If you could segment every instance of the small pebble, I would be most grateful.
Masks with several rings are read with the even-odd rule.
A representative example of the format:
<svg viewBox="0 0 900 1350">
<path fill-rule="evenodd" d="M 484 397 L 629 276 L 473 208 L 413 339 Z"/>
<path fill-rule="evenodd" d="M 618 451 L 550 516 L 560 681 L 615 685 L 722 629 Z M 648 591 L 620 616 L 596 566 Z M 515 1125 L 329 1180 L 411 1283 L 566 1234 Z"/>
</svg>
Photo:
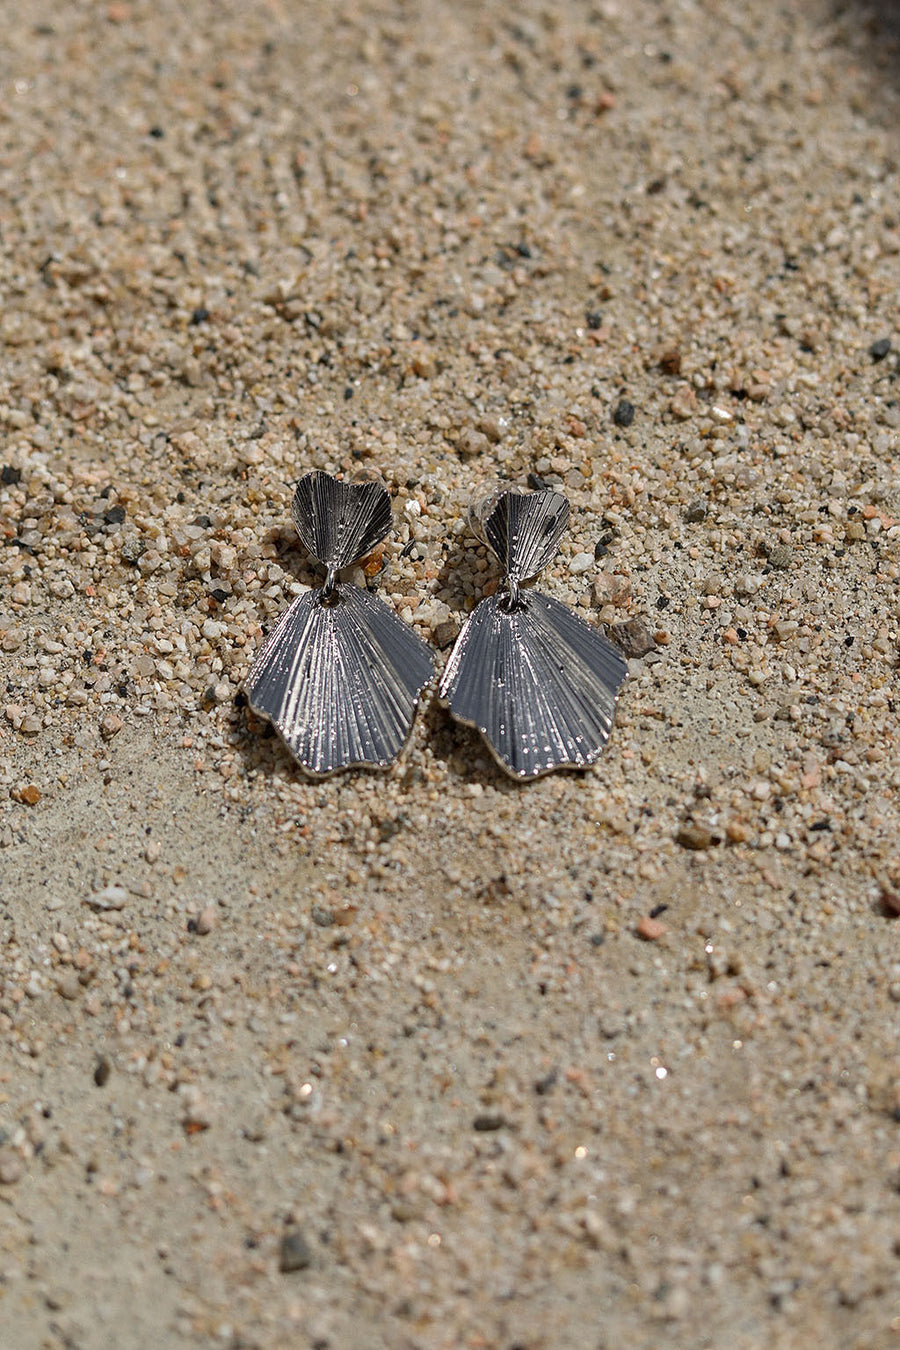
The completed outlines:
<svg viewBox="0 0 900 1350">
<path fill-rule="evenodd" d="M 771 548 L 767 554 L 767 560 L 770 566 L 779 570 L 785 570 L 790 567 L 793 557 L 793 550 L 789 545 L 783 544 L 778 544 Z"/>
<path fill-rule="evenodd" d="M 36 785 L 31 784 L 23 787 L 18 790 L 17 795 L 19 801 L 27 805 L 32 806 L 36 805 L 41 799 L 42 794 Z"/>
<path fill-rule="evenodd" d="M 486 454 L 490 448 L 490 443 L 486 435 L 470 427 L 464 429 L 460 434 L 456 442 L 456 450 L 461 459 L 468 460 Z"/>
<path fill-rule="evenodd" d="M 114 713 L 108 713 L 101 719 L 100 726 L 101 737 L 106 740 L 112 739 L 124 727 L 124 721 L 121 717 Z"/>
<path fill-rule="evenodd" d="M 615 624 L 608 629 L 609 637 L 620 649 L 628 660 L 638 660 L 657 648 L 656 637 L 642 620 L 636 618 Z"/>
<path fill-rule="evenodd" d="M 433 631 L 434 640 L 439 650 L 445 650 L 451 646 L 459 634 L 460 626 L 458 622 L 450 620 L 438 624 Z"/>
<path fill-rule="evenodd" d="M 279 1249 L 279 1272 L 284 1273 L 290 1273 L 306 1269 L 312 1264 L 312 1251 L 301 1230 L 293 1228 L 285 1232 L 280 1242 Z"/>
<path fill-rule="evenodd" d="M 637 936 L 645 941 L 651 942 L 659 939 L 667 932 L 667 926 L 657 919 L 644 915 L 638 922 L 635 929 Z"/>
<path fill-rule="evenodd" d="M 697 499 L 688 505 L 684 512 L 683 518 L 686 523 L 700 523 L 705 520 L 707 513 L 707 508 L 706 504 L 703 500 Z"/>
<path fill-rule="evenodd" d="M 874 362 L 878 362 L 885 359 L 891 350 L 892 343 L 890 337 L 883 337 L 874 341 L 871 345 L 869 351 L 871 357 Z"/>
<path fill-rule="evenodd" d="M 586 552 L 580 552 L 573 557 L 569 563 L 569 570 L 571 574 L 576 575 L 583 574 L 595 566 L 595 560 L 593 555 Z"/>
<path fill-rule="evenodd" d="M 91 896 L 85 898 L 85 902 L 93 909 L 100 911 L 113 911 L 122 910 L 128 902 L 128 892 L 123 886 L 111 885 Z"/>
<path fill-rule="evenodd" d="M 201 935 L 207 935 L 218 925 L 218 910 L 216 904 L 207 904 L 200 912 L 196 920 L 196 932 Z"/>
<path fill-rule="evenodd" d="M 79 997 L 83 987 L 80 982 L 76 971 L 70 969 L 65 971 L 58 977 L 56 987 L 60 996 L 69 1001 L 73 1001 Z"/>
<path fill-rule="evenodd" d="M 591 596 L 593 605 L 597 608 L 602 609 L 606 606 L 621 607 L 627 604 L 631 594 L 631 583 L 628 577 L 616 573 L 602 572 L 595 579 L 592 585 Z"/>
<path fill-rule="evenodd" d="M 132 535 L 123 542 L 121 550 L 121 557 L 124 562 L 133 565 L 137 565 L 146 547 L 142 539 L 138 534 Z"/>
<path fill-rule="evenodd" d="M 678 390 L 671 400 L 670 405 L 670 411 L 679 421 L 686 421 L 693 417 L 697 410 L 697 400 L 694 391 L 690 386 L 685 384 L 682 388 Z"/>
<path fill-rule="evenodd" d="M 477 1132 L 492 1132 L 497 1131 L 505 1127 L 507 1123 L 506 1117 L 502 1114 L 498 1113 L 484 1113 L 475 1117 L 473 1121 L 473 1129 Z"/>
<path fill-rule="evenodd" d="M 613 416 L 613 420 L 616 425 L 622 427 L 628 427 L 632 425 L 635 415 L 635 408 L 633 404 L 627 400 L 621 399 L 616 407 Z"/>
<path fill-rule="evenodd" d="M 100 1055 L 97 1060 L 93 1075 L 94 1084 L 98 1087 L 104 1087 L 109 1080 L 111 1073 L 111 1064 L 109 1060 L 106 1056 Z"/>
</svg>

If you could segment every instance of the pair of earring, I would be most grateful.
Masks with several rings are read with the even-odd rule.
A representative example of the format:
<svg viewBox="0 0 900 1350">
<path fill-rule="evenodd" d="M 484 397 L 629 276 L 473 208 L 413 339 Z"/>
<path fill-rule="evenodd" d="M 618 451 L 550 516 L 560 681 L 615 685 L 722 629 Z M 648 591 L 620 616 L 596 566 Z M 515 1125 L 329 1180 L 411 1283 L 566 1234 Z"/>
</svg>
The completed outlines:
<svg viewBox="0 0 900 1350">
<path fill-rule="evenodd" d="M 290 513 L 304 547 L 327 570 L 324 585 L 295 599 L 265 642 L 244 684 L 250 708 L 271 721 L 305 771 L 319 777 L 349 767 L 386 766 L 396 758 L 410 734 L 420 694 L 435 672 L 431 649 L 382 601 L 368 591 L 338 578 L 340 571 L 367 555 L 390 532 L 392 517 L 389 492 L 378 482 L 348 483 L 314 470 L 298 481 Z M 496 592 L 479 603 L 462 629 L 447 664 L 438 694 L 456 720 L 479 730 L 501 766 L 518 780 L 527 780 L 560 767 L 586 767 L 595 762 L 610 734 L 617 696 L 628 668 L 613 644 L 561 603 L 521 584 L 544 569 L 553 558 L 569 518 L 569 501 L 551 489 L 525 494 L 510 489 L 498 491 L 471 511 L 472 529 L 497 557 L 505 574 Z"/>
</svg>

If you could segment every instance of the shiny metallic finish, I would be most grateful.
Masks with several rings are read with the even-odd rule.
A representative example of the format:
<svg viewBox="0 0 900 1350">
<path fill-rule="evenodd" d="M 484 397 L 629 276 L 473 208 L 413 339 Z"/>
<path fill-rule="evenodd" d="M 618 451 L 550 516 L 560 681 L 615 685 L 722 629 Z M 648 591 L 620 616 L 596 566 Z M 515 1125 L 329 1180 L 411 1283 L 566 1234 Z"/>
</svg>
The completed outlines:
<svg viewBox="0 0 900 1350">
<path fill-rule="evenodd" d="M 475 533 L 495 552 L 507 579 L 523 581 L 541 572 L 555 556 L 559 542 L 568 524 L 570 509 L 567 499 L 560 493 L 547 489 L 526 495 L 507 489 L 494 493 L 473 508 L 470 517 Z"/>
<path fill-rule="evenodd" d="M 338 569 L 348 566 L 371 551 L 390 532 L 392 517 L 389 492 L 381 482 L 343 482 L 322 471 L 311 471 L 298 480 L 291 507 L 291 516 L 304 546 L 311 555 L 327 567 Z"/>
<path fill-rule="evenodd" d="M 305 771 L 320 777 L 350 767 L 387 766 L 397 757 L 410 733 L 420 692 L 435 671 L 428 646 L 376 596 L 337 577 L 338 569 L 356 561 L 384 538 L 391 525 L 390 497 L 383 485 L 344 483 L 318 471 L 299 480 L 291 512 L 305 546 L 329 569 L 325 586 L 297 598 L 268 637 L 244 684 L 251 709 L 271 720 Z"/>
<path fill-rule="evenodd" d="M 561 767 L 587 767 L 596 761 L 610 735 L 618 693 L 628 668 L 615 646 L 563 604 L 536 591 L 521 591 L 518 583 L 550 562 L 569 516 L 568 502 L 559 493 L 544 491 L 528 495 L 508 491 L 494 499 L 481 521 L 483 534 L 507 572 L 500 590 L 479 603 L 460 634 L 441 681 L 440 695 L 456 719 L 479 730 L 502 767 L 519 780 L 527 780 Z"/>
</svg>

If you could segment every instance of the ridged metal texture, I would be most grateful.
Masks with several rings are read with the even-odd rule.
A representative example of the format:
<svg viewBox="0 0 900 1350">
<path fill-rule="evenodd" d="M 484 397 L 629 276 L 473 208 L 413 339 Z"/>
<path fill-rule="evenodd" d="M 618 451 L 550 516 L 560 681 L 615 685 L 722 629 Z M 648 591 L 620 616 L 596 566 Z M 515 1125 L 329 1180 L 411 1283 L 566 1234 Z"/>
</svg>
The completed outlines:
<svg viewBox="0 0 900 1350">
<path fill-rule="evenodd" d="M 366 765 L 385 767 L 399 754 L 411 730 L 419 694 L 434 672 L 429 647 L 378 598 L 356 586 L 342 584 L 333 603 L 323 603 L 321 589 L 300 596 L 283 616 L 267 640 L 245 683 L 247 698 L 254 711 L 269 718 L 301 765 L 311 774 L 325 775 L 340 769 Z"/>
<path fill-rule="evenodd" d="M 419 695 L 435 671 L 429 647 L 378 598 L 353 584 L 338 582 L 328 597 L 324 587 L 300 596 L 285 612 L 263 646 L 244 684 L 251 709 L 270 720 L 305 771 L 318 777 L 351 767 L 388 765 L 398 755 L 410 733 Z M 348 565 L 380 541 L 391 527 L 390 495 L 378 484 L 345 484 L 322 473 L 312 473 L 299 480 L 291 513 L 306 547 L 330 569 Z"/>
<path fill-rule="evenodd" d="M 292 502 L 291 515 L 304 546 L 317 560 L 330 567 L 340 569 L 363 557 L 389 533 L 392 519 L 390 496 L 385 486 L 379 482 L 345 483 L 322 471 L 311 471 L 298 480 Z"/>
<path fill-rule="evenodd" d="M 481 731 L 501 765 L 517 778 L 528 779 L 561 767 L 585 767 L 595 762 L 610 735 L 617 694 L 628 668 L 614 646 L 564 605 L 538 592 L 529 592 L 511 612 L 503 608 L 504 596 L 489 596 L 478 605 L 462 630 L 447 666 L 440 691 L 455 718 Z"/>
<path fill-rule="evenodd" d="M 570 513 L 569 503 L 563 495 L 548 489 L 525 495 L 508 489 L 493 493 L 472 510 L 470 517 L 475 532 L 495 553 L 506 576 L 521 581 L 536 575 L 546 567 L 556 554 L 559 541 L 567 526 Z"/>
<path fill-rule="evenodd" d="M 598 758 L 611 732 L 618 692 L 628 669 L 618 650 L 602 635 L 558 601 L 535 591 L 520 592 L 516 604 L 503 589 L 479 603 L 460 633 L 441 682 L 440 694 L 457 720 L 479 729 L 501 766 L 519 780 L 528 780 L 558 768 L 590 766 Z M 550 561 L 568 517 L 568 502 L 557 493 L 539 492 L 529 497 L 510 492 L 499 498 L 484 518 L 484 537 L 509 569 L 506 576 L 516 582 Z M 517 503 L 534 503 L 521 509 Z"/>
</svg>

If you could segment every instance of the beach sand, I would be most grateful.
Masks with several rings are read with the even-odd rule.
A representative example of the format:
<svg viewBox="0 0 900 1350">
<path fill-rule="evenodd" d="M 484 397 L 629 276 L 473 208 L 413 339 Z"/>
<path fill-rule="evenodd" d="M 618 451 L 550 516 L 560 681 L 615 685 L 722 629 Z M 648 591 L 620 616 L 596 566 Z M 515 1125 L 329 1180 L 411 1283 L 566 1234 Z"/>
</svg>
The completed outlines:
<svg viewBox="0 0 900 1350">
<path fill-rule="evenodd" d="M 223 1346 L 233 1350 L 609 1350 L 900 1346 L 900 772 L 896 760 L 900 496 L 898 371 L 900 23 L 896 6 L 735 0 L 560 0 L 556 5 L 269 0 L 50 4 L 5 7 L 0 153 L 0 1344 L 7 1350 Z M 390 771 L 305 781 L 269 728 L 241 707 L 240 686 L 267 628 L 316 574 L 289 521 L 292 482 L 309 468 L 380 472 L 394 497 L 379 594 L 445 658 L 454 633 L 497 571 L 465 526 L 471 496 L 493 480 L 556 486 L 571 500 L 571 526 L 540 587 L 631 646 L 616 727 L 598 768 L 516 785 L 427 692 L 406 754 Z"/>
</svg>

